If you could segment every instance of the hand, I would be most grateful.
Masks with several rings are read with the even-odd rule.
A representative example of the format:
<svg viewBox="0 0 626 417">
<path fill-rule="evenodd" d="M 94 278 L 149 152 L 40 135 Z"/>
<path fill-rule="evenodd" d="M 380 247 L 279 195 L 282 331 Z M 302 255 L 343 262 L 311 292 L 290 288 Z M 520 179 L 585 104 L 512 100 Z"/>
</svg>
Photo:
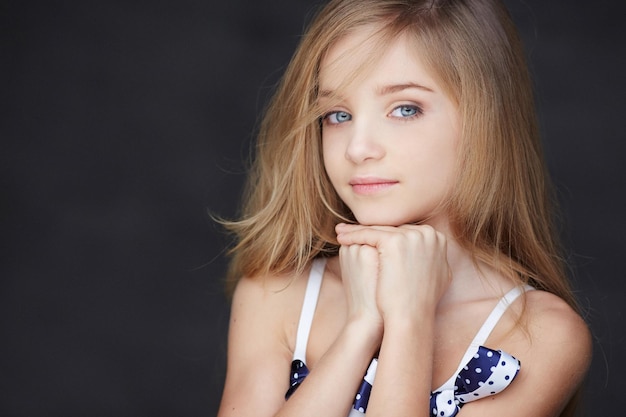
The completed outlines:
<svg viewBox="0 0 626 417">
<path fill-rule="evenodd" d="M 439 300 L 449 285 L 451 277 L 447 259 L 446 237 L 428 225 L 405 225 L 397 227 L 387 226 L 368 226 L 339 224 L 336 228 L 338 242 L 343 246 L 360 245 L 375 248 L 378 254 L 379 270 L 376 298 L 379 310 L 385 321 L 390 317 L 424 314 L 424 312 L 433 313 Z"/>
</svg>

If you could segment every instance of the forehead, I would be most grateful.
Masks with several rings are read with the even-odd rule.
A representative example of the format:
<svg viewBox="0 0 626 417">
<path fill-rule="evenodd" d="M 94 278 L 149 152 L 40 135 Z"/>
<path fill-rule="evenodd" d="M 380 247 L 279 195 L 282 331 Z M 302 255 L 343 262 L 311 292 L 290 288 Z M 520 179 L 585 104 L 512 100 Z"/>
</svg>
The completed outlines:
<svg viewBox="0 0 626 417">
<path fill-rule="evenodd" d="M 319 77 L 320 89 L 326 91 L 335 91 L 368 81 L 372 81 L 382 84 L 400 82 L 412 82 L 435 86 L 434 79 L 423 63 L 418 48 L 417 43 L 406 34 L 391 37 L 381 32 L 378 26 L 371 25 L 356 29 L 341 38 L 331 46 L 321 61 Z"/>
</svg>

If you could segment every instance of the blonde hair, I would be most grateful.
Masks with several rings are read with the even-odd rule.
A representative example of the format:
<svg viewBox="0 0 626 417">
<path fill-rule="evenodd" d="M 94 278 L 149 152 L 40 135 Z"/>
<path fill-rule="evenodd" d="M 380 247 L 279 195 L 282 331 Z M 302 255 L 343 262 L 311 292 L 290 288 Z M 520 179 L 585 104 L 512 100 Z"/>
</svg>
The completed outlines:
<svg viewBox="0 0 626 417">
<path fill-rule="evenodd" d="M 338 249 L 333 226 L 340 221 L 354 221 L 350 211 L 337 196 L 324 170 L 321 151 L 320 109 L 316 105 L 320 62 L 333 44 L 354 29 L 367 25 L 379 25 L 382 42 L 405 34 L 414 42 L 421 58 L 432 71 L 448 95 L 457 103 L 462 122 L 462 137 L 457 181 L 445 209 L 449 215 L 455 238 L 478 259 L 519 283 L 527 283 L 557 295 L 576 308 L 575 301 L 567 281 L 553 222 L 552 200 L 538 132 L 531 83 L 521 43 L 506 8 L 496 0 L 332 0 L 317 14 L 298 47 L 266 112 L 258 134 L 254 158 L 245 191 L 239 221 L 222 222 L 235 236 L 228 279 L 232 288 L 241 276 L 261 276 L 269 274 L 301 274 L 314 257 L 336 254 Z"/>
<path fill-rule="evenodd" d="M 526 283 L 557 295 L 578 311 L 577 305 L 566 276 L 554 222 L 553 198 L 544 161 L 537 125 L 532 88 L 522 45 L 507 10 L 499 0 L 333 0 L 320 10 L 303 37 L 267 109 L 258 134 L 253 164 L 250 171 L 239 221 L 221 221 L 235 235 L 236 241 L 232 249 L 228 283 L 231 290 L 242 276 L 256 277 L 271 274 L 301 275 L 314 257 L 334 255 L 339 251 L 333 227 L 340 221 L 355 221 L 349 209 L 339 198 L 324 171 L 321 148 L 320 110 L 317 106 L 319 65 L 330 47 L 353 30 L 369 24 L 380 29 L 372 36 L 379 37 L 370 58 L 363 60 L 363 72 L 372 66 L 384 43 L 401 35 L 413 42 L 420 57 L 449 97 L 457 104 L 462 124 L 462 137 L 456 184 L 444 207 L 450 220 L 455 239 L 469 251 L 477 262 L 482 261 L 520 285 Z M 572 415 L 577 394 L 561 415 Z"/>
</svg>

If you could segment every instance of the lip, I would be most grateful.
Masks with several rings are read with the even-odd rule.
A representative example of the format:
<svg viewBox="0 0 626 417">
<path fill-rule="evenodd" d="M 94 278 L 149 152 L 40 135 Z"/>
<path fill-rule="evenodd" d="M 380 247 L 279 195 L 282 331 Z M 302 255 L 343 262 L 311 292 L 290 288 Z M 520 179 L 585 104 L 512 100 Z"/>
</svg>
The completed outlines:
<svg viewBox="0 0 626 417">
<path fill-rule="evenodd" d="M 375 177 L 355 177 L 349 181 L 349 185 L 351 186 L 353 191 L 357 194 L 368 195 L 375 194 L 386 190 L 394 186 L 399 183 L 399 181 L 390 179 Z"/>
</svg>

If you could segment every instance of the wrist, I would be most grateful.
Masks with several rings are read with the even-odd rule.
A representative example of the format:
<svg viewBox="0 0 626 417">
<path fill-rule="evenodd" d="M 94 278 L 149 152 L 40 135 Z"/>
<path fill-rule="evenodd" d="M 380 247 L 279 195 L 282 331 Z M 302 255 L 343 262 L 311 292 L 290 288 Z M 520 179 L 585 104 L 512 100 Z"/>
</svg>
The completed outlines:
<svg viewBox="0 0 626 417">
<path fill-rule="evenodd" d="M 349 318 L 344 328 L 344 333 L 349 340 L 358 340 L 362 342 L 364 348 L 372 354 L 372 355 L 379 349 L 383 334 L 383 324 L 381 318 L 363 314 L 364 315 L 356 315 Z"/>
<path fill-rule="evenodd" d="M 406 332 L 422 331 L 433 326 L 434 326 L 435 314 L 434 309 L 417 309 L 417 308 L 412 311 L 394 311 L 383 315 L 385 334 L 393 331 Z"/>
</svg>

